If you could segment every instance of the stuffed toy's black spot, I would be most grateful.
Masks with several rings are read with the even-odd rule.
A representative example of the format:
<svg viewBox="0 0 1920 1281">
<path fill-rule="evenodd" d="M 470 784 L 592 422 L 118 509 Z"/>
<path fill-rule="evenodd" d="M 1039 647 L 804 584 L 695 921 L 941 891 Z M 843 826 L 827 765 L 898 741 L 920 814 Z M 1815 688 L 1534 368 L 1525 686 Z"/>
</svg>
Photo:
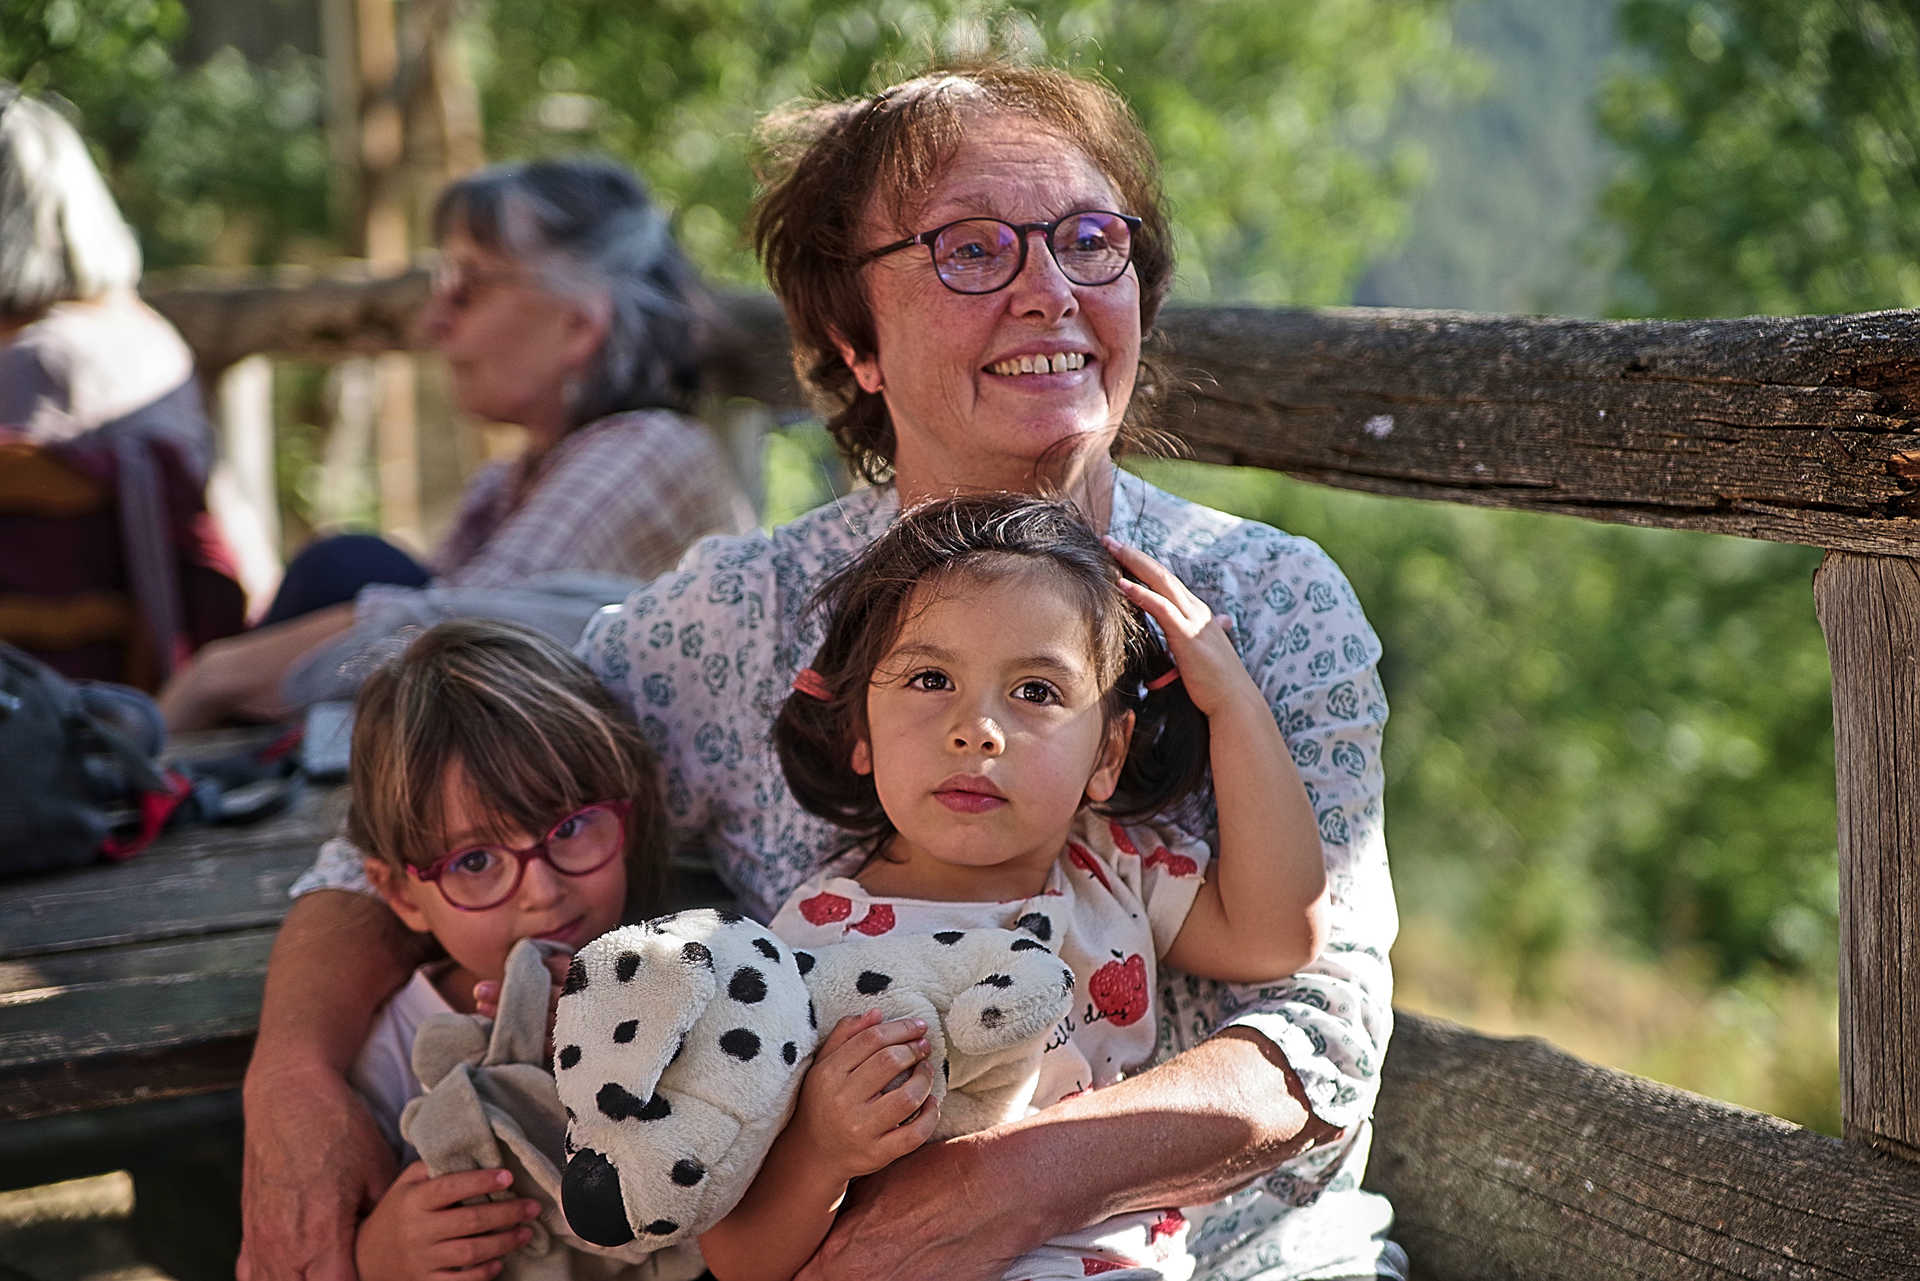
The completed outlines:
<svg viewBox="0 0 1920 1281">
<path fill-rule="evenodd" d="M 557 1056 L 558 1065 L 563 1070 L 570 1069 L 577 1065 L 581 1057 L 581 1048 L 576 1045 L 569 1045 L 560 1050 Z"/>
<path fill-rule="evenodd" d="M 950 946 L 958 943 L 965 936 L 963 931 L 943 931 L 935 933 L 932 937 L 941 944 Z"/>
<path fill-rule="evenodd" d="M 1021 917 L 1016 923 L 1016 928 L 1028 931 L 1043 942 L 1050 940 L 1052 930 L 1051 919 L 1042 913 L 1030 913 Z"/>
<path fill-rule="evenodd" d="M 563 1152 L 570 1157 L 577 1151 L 576 1147 L 569 1134 L 563 1137 Z"/>
<path fill-rule="evenodd" d="M 576 958 L 569 966 L 562 990 L 562 995 L 572 995 L 586 988 L 588 980 L 584 962 Z"/>
<path fill-rule="evenodd" d="M 744 1028 L 737 1028 L 724 1033 L 719 1039 L 720 1048 L 729 1055 L 741 1061 L 750 1061 L 758 1055 L 761 1045 L 759 1037 L 753 1032 Z"/>
<path fill-rule="evenodd" d="M 795 1063 L 797 1056 L 797 1048 L 794 1042 L 789 1041 L 784 1044 L 781 1051 L 784 1062 L 790 1066 Z"/>
<path fill-rule="evenodd" d="M 662 1219 L 657 1219 L 647 1224 L 642 1230 L 648 1234 L 662 1236 L 670 1235 L 679 1230 L 679 1225 L 673 1221 Z"/>
<path fill-rule="evenodd" d="M 890 976 L 873 971 L 863 971 L 856 980 L 856 989 L 863 995 L 876 995 L 884 992 L 890 987 L 892 980 Z"/>
<path fill-rule="evenodd" d="M 943 1059 L 942 1066 L 943 1079 L 950 1081 L 950 1061 Z"/>
<path fill-rule="evenodd" d="M 781 958 L 777 947 L 771 940 L 763 938 L 755 938 L 752 945 L 764 956 L 768 959 L 776 962 Z"/>
<path fill-rule="evenodd" d="M 683 913 L 678 910 L 655 918 L 645 923 L 651 929 L 658 930 L 663 926 L 678 920 Z"/>
<path fill-rule="evenodd" d="M 1047 950 L 1043 945 L 1031 939 L 1022 939 L 1015 940 L 1010 950 L 1016 952 L 1032 950 Z"/>
<path fill-rule="evenodd" d="M 649 1121 L 664 1119 L 672 1113 L 670 1103 L 657 1093 L 644 1103 L 618 1083 L 608 1082 L 602 1086 L 596 1096 L 596 1103 L 602 1114 L 615 1121 L 630 1119 Z"/>
<path fill-rule="evenodd" d="M 630 982 L 636 974 L 642 959 L 637 952 L 623 952 L 616 960 L 616 978 L 623 983 Z"/>
<path fill-rule="evenodd" d="M 1003 1011 L 997 1007 L 986 1007 L 981 1013 L 979 1021 L 983 1027 L 994 1028 L 1000 1026 L 1005 1017 Z"/>
<path fill-rule="evenodd" d="M 995 988 L 1003 989 L 1012 985 L 1013 980 L 1010 975 L 1000 974 L 993 974 L 979 981 L 975 986 L 991 986 Z"/>
<path fill-rule="evenodd" d="M 569 1122 L 574 1122 L 578 1119 L 575 1113 L 569 1108 L 563 1106 L 563 1110 L 568 1118 Z"/>
<path fill-rule="evenodd" d="M 632 1242 L 634 1234 L 627 1220 L 618 1171 L 604 1155 L 590 1149 L 581 1149 L 567 1163 L 562 1186 L 562 1207 L 569 1227 L 582 1239 L 602 1247 L 616 1247 Z"/>
<path fill-rule="evenodd" d="M 746 918 L 739 913 L 728 910 L 720 910 L 715 913 L 719 920 L 726 924 L 738 924 L 744 922 Z"/>
<path fill-rule="evenodd" d="M 675 1184 L 684 1187 L 696 1186 L 706 1175 L 706 1169 L 698 1162 L 691 1159 L 681 1159 L 673 1166 L 670 1177 Z"/>
<path fill-rule="evenodd" d="M 811 999 L 808 1000 L 808 1015 L 810 1028 L 817 1030 L 818 1025 L 815 1007 Z"/>
<path fill-rule="evenodd" d="M 637 1032 L 638 1020 L 627 1020 L 617 1025 L 613 1034 L 613 1038 L 616 1043 L 623 1044 L 631 1043 Z"/>
<path fill-rule="evenodd" d="M 687 942 L 682 949 L 681 955 L 683 963 L 701 965 L 711 968 L 713 964 L 711 950 L 699 942 Z"/>
<path fill-rule="evenodd" d="M 816 958 L 808 952 L 796 950 L 793 954 L 794 959 L 799 972 L 803 977 L 809 973 L 816 963 Z"/>
<path fill-rule="evenodd" d="M 1063 967 L 1062 988 L 1063 992 L 1069 995 L 1073 992 L 1075 985 L 1075 979 L 1071 970 Z"/>
<path fill-rule="evenodd" d="M 755 1004 L 765 999 L 768 990 L 762 973 L 749 966 L 741 966 L 734 973 L 729 983 L 728 992 L 730 998 L 738 1003 Z"/>
</svg>

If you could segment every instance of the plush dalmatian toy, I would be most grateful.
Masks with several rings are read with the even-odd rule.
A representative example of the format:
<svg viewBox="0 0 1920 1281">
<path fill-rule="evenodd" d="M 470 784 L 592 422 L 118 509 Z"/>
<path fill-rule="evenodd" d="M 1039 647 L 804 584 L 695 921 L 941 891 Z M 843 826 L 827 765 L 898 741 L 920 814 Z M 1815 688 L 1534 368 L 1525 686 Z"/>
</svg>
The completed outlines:
<svg viewBox="0 0 1920 1281">
<path fill-rule="evenodd" d="M 554 1074 L 568 1119 L 562 1203 L 570 1229 L 583 1239 L 609 1248 L 637 1240 L 664 1248 L 691 1239 L 720 1221 L 742 1198 L 793 1107 L 802 1075 L 819 1043 L 840 1018 L 879 1008 L 887 1019 L 918 1017 L 928 1024 L 934 1097 L 943 1101 L 938 1137 L 972 1132 L 1018 1114 L 1031 1096 L 1045 1037 L 1070 1008 L 1074 975 L 1042 943 L 1023 933 L 984 929 L 854 940 L 812 951 L 789 950 L 764 928 L 737 914 L 700 908 L 612 931 L 582 949 L 572 963 L 556 1010 Z"/>
</svg>

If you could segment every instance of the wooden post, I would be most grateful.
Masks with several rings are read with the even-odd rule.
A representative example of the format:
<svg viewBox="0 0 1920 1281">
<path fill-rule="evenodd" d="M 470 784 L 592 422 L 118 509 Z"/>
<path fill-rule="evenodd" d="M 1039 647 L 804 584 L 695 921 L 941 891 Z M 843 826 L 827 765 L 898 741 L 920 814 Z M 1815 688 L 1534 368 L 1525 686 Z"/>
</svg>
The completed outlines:
<svg viewBox="0 0 1920 1281">
<path fill-rule="evenodd" d="M 1842 1107 L 1845 1135 L 1906 1159 L 1920 1161 L 1920 965 L 1920 560 L 1830 551 L 1815 578 L 1816 610 L 1827 641 L 1832 666 L 1839 838 L 1840 1032 Z"/>
</svg>

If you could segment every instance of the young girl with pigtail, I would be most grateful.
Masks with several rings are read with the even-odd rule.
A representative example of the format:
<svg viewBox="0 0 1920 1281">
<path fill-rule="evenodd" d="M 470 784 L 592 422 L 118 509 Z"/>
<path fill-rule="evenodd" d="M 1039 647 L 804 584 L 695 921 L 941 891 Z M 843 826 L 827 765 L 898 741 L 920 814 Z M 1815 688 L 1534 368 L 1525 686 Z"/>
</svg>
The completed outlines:
<svg viewBox="0 0 1920 1281">
<path fill-rule="evenodd" d="M 827 633 L 813 665 L 799 674 L 772 731 L 789 788 L 800 805 L 848 832 L 848 845 L 782 905 L 771 928 L 796 948 L 897 931 L 932 935 L 986 926 L 1024 931 L 1060 956 L 1076 975 L 1075 1007 L 1049 1038 L 1030 1104 L 1037 1111 L 1150 1064 L 1158 1042 L 1158 967 L 1236 983 L 1280 979 L 1311 962 L 1324 940 L 1327 894 L 1321 842 L 1306 793 L 1269 710 L 1219 619 L 1170 572 L 1143 553 L 1097 537 L 1071 505 L 1013 494 L 936 501 L 908 513 L 819 592 Z M 918 1148 L 935 1130 L 923 1026 L 869 1015 L 833 1028 L 806 1076 L 795 1113 L 740 1206 L 700 1242 L 718 1281 L 791 1277 L 823 1241 L 850 1182 Z M 1180 1210 L 1121 1215 L 1020 1257 L 1005 1274 L 1020 1281 L 1105 1275 L 1117 1281 L 1180 1281 L 1193 1271 Z M 1217 852 L 1154 819 L 1193 799 L 1209 768 L 1218 815 Z"/>
</svg>

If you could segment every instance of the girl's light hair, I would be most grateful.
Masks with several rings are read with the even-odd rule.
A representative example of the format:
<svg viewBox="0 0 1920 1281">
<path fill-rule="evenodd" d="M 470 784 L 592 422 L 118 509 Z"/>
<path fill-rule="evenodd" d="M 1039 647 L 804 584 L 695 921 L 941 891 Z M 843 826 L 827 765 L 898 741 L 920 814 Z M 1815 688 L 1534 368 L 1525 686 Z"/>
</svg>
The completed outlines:
<svg viewBox="0 0 1920 1281">
<path fill-rule="evenodd" d="M 31 316 L 58 302 L 90 299 L 137 284 L 143 267 L 139 247 L 76 130 L 51 106 L 23 95 L 13 86 L 0 81 L 0 316 Z"/>
<path fill-rule="evenodd" d="M 350 760 L 349 839 L 399 871 L 406 862 L 423 867 L 449 851 L 443 780 L 457 766 L 493 826 L 539 837 L 571 811 L 603 800 L 628 799 L 628 910 L 640 912 L 657 903 L 664 883 L 664 838 L 656 763 L 632 722 L 584 663 L 551 638 L 522 626 L 486 620 L 452 620 L 427 629 L 401 655 L 366 679 L 356 701 Z"/>
</svg>

